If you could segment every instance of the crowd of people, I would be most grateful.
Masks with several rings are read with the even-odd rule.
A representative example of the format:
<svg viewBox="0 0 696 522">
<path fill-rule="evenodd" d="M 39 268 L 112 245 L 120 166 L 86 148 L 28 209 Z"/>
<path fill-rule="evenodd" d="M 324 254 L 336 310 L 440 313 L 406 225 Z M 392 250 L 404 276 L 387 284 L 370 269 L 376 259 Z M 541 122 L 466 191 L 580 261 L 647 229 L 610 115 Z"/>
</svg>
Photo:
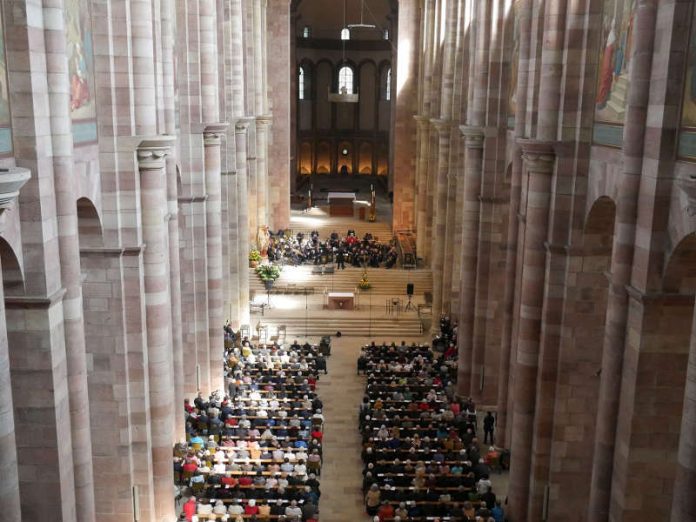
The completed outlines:
<svg viewBox="0 0 696 522">
<path fill-rule="evenodd" d="M 394 240 L 387 243 L 381 242 L 368 233 L 361 239 L 357 236 L 354 230 L 349 230 L 345 236 L 341 236 L 334 231 L 327 240 L 321 241 L 318 231 L 313 231 L 307 236 L 303 233 L 299 233 L 294 236 L 286 234 L 284 230 L 271 235 L 267 252 L 269 261 L 297 265 L 307 264 L 322 265 L 335 263 L 340 270 L 346 266 L 379 268 L 377 267 L 393 268 L 397 263 L 398 255 Z"/>
<path fill-rule="evenodd" d="M 225 349 L 226 396 L 217 392 L 206 398 L 200 394 L 192 401 L 184 400 L 187 440 L 174 448 L 174 467 L 177 484 L 190 490 L 191 497 L 184 503 L 181 518 L 188 521 L 217 520 L 232 521 L 273 519 L 291 522 L 317 522 L 320 493 L 319 478 L 321 472 L 323 427 L 322 402 L 314 389 L 321 373 L 326 373 L 326 361 L 318 347 L 295 342 L 287 348 L 276 344 L 254 346 L 246 337 L 237 345 L 232 344 Z"/>
<path fill-rule="evenodd" d="M 455 397 L 456 361 L 456 343 L 452 354 L 452 341 L 457 330 L 443 317 L 441 336 L 445 350 L 433 350 L 427 345 L 388 344 L 363 346 L 358 362 L 358 372 L 367 376 L 365 395 L 360 407 L 359 426 L 363 443 L 363 489 L 367 513 L 377 522 L 431 520 L 445 519 L 465 522 L 504 522 L 504 510 L 494 491 L 490 478 L 491 468 L 500 466 L 500 452 L 493 446 L 481 448 L 477 435 L 476 406 L 470 399 L 460 400 Z"/>
</svg>

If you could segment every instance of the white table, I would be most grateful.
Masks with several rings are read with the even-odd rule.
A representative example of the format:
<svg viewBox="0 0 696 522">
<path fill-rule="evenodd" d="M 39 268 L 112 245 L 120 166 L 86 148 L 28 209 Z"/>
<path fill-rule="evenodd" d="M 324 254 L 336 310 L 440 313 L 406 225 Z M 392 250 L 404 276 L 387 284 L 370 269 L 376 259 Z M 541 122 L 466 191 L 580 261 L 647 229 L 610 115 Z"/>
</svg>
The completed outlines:
<svg viewBox="0 0 696 522">
<path fill-rule="evenodd" d="M 328 299 L 327 308 L 334 310 L 338 309 L 345 310 L 354 310 L 354 293 L 350 292 L 329 292 L 327 295 Z"/>
</svg>

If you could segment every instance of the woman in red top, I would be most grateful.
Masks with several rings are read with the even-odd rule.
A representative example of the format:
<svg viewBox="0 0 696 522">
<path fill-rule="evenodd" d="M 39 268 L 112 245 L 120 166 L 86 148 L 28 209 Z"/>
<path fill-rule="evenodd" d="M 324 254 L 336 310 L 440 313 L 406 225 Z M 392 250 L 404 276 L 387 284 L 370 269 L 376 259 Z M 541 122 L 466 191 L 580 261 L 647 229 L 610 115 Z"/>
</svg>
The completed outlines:
<svg viewBox="0 0 696 522">
<path fill-rule="evenodd" d="M 253 481 L 251 477 L 247 476 L 243 476 L 239 478 L 238 482 L 240 486 L 247 486 L 252 485 Z"/>
<path fill-rule="evenodd" d="M 193 473 L 197 470 L 198 467 L 194 459 L 187 459 L 184 464 L 182 468 L 184 472 L 188 472 Z"/>
<path fill-rule="evenodd" d="M 191 521 L 197 510 L 196 500 L 195 497 L 190 497 L 188 501 L 184 504 L 183 509 L 185 516 L 187 521 Z"/>
<path fill-rule="evenodd" d="M 223 485 L 233 487 L 237 485 L 238 483 L 237 479 L 232 476 L 226 475 L 221 478 L 221 482 Z"/>
<path fill-rule="evenodd" d="M 250 499 L 248 502 L 247 506 L 245 508 L 245 515 L 253 516 L 257 515 L 259 510 L 258 506 L 256 506 L 256 502 L 254 499 Z"/>
<path fill-rule="evenodd" d="M 314 429 L 311 433 L 311 438 L 321 441 L 323 436 L 323 433 L 317 429 Z"/>
</svg>

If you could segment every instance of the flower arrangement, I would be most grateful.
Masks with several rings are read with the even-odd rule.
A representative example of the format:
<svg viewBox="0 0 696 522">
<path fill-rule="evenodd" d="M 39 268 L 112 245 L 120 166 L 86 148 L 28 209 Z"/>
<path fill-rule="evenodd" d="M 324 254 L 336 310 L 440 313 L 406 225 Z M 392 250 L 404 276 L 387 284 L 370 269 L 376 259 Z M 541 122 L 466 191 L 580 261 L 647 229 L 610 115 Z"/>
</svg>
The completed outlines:
<svg viewBox="0 0 696 522">
<path fill-rule="evenodd" d="M 371 288 L 371 284 L 368 279 L 366 271 L 362 273 L 362 277 L 358 284 L 358 287 L 362 290 L 367 290 Z"/>
<path fill-rule="evenodd" d="M 256 268 L 258 264 L 261 260 L 262 259 L 261 255 L 259 251 L 255 249 L 251 249 L 248 256 L 249 262 L 249 264 L 251 268 Z"/>
<path fill-rule="evenodd" d="M 280 277 L 281 269 L 280 267 L 273 264 L 264 264 L 256 267 L 256 273 L 264 283 L 269 282 L 273 282 Z"/>
</svg>

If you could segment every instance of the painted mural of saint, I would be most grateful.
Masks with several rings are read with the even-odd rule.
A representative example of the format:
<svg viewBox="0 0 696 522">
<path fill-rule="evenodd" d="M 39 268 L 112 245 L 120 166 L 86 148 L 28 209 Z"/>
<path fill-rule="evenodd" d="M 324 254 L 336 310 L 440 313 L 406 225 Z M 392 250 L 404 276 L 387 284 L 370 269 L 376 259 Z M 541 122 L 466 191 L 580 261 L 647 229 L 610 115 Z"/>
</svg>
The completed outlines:
<svg viewBox="0 0 696 522">
<path fill-rule="evenodd" d="M 90 100 L 90 91 L 89 84 L 86 78 L 88 72 L 81 45 L 78 43 L 75 47 L 75 52 L 71 58 L 72 64 L 70 82 L 70 106 L 72 112 L 88 104 Z"/>
<path fill-rule="evenodd" d="M 67 43 L 66 50 L 68 57 L 70 84 L 70 108 L 73 119 L 81 120 L 94 118 L 96 114 L 96 109 L 94 101 L 92 69 L 93 55 L 91 26 L 88 7 L 80 0 L 66 0 L 66 35 Z"/>
<path fill-rule="evenodd" d="M 615 60 L 616 46 L 615 20 L 613 20 L 611 26 L 603 52 L 599 70 L 599 76 L 598 89 L 596 99 L 596 104 L 598 109 L 603 109 L 609 99 L 614 78 L 616 64 Z"/>
</svg>

